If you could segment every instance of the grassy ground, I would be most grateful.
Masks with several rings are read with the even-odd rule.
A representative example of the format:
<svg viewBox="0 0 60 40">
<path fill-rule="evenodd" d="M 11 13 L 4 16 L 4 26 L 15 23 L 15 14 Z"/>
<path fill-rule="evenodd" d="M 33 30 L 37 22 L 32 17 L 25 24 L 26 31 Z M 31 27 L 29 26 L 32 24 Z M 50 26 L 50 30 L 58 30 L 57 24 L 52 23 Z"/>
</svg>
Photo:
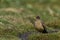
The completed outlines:
<svg viewBox="0 0 60 40">
<path fill-rule="evenodd" d="M 34 27 L 31 21 L 29 20 L 33 20 L 34 22 L 33 18 L 34 18 L 38 15 L 39 15 L 46 25 L 49 27 L 60 29 L 60 5 L 58 4 L 60 4 L 59 0 L 44 0 L 46 1 L 42 0 L 0 0 L 0 33 L 1 37 L 0 35 L 0 40 L 19 40 L 21 39 L 16 36 L 20 33 L 22 33 L 20 34 L 31 31 L 36 31 L 34 28 Z M 30 35 L 29 34 L 28 40 L 60 40 L 60 33 L 59 35 L 60 32 L 56 33 L 46 34 L 34 33 Z"/>
</svg>

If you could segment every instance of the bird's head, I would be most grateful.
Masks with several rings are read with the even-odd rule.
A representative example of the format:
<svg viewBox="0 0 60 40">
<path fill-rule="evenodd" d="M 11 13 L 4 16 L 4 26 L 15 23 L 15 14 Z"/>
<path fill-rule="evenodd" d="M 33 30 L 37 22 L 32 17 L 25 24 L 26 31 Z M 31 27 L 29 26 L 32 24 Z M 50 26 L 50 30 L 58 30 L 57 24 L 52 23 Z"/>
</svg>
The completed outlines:
<svg viewBox="0 0 60 40">
<path fill-rule="evenodd" d="M 36 16 L 36 19 L 40 19 L 40 16 Z"/>
</svg>

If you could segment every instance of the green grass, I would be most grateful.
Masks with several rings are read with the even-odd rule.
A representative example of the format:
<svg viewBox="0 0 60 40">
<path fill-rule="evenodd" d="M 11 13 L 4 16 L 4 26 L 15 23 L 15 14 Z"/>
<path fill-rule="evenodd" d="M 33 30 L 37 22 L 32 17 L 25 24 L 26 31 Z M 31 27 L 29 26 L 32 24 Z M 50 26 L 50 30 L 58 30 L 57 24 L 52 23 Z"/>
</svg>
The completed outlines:
<svg viewBox="0 0 60 40">
<path fill-rule="evenodd" d="M 60 40 L 60 35 L 59 37 L 60 32 L 58 33 L 51 33 L 45 34 L 37 33 L 31 34 L 28 38 L 28 40 Z"/>
<path fill-rule="evenodd" d="M 39 15 L 46 25 L 49 27 L 60 29 L 60 11 L 59 13 L 60 7 L 60 2 L 57 0 L 44 0 L 46 1 L 42 0 L 0 0 L 0 35 L 1 35 L 0 40 L 19 40 L 19 38 L 17 36 L 20 32 L 21 34 L 27 32 L 32 31 L 36 31 L 33 24 L 34 20 L 34 18 L 38 15 Z M 28 40 L 60 40 L 60 35 L 59 37 L 60 33 L 59 35 L 60 31 L 59 33 L 45 34 L 35 33 L 31 33 L 33 34 L 29 35 Z M 6 10 L 4 8 L 13 8 L 13 11 L 15 7 L 17 9 L 15 10 L 19 12 L 9 11 L 4 11 Z M 54 13 L 51 15 L 47 9 L 49 6 Z M 18 9 L 23 8 L 23 10 L 22 11 Z M 8 36 L 7 38 L 7 35 L 11 35 L 13 36 Z M 3 8 L 4 10 L 1 10 Z M 20 13 L 20 11 L 21 11 L 21 12 Z M 8 39 L 8 37 L 9 37 L 9 38 Z"/>
<path fill-rule="evenodd" d="M 13 36 L 2 36 L 1 35 L 0 40 L 22 40 L 18 38 Z"/>
</svg>

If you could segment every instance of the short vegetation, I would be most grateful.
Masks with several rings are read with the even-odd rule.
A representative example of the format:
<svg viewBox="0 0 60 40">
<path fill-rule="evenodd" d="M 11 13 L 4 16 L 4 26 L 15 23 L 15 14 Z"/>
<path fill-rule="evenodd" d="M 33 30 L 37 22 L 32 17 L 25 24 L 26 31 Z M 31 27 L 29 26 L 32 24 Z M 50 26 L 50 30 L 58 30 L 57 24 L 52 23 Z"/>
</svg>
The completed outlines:
<svg viewBox="0 0 60 40">
<path fill-rule="evenodd" d="M 0 0 L 0 40 L 20 40 L 22 39 L 17 36 L 19 33 L 22 34 L 26 32 L 29 32 L 36 31 L 33 24 L 35 18 L 38 14 L 40 16 L 42 21 L 49 27 L 57 29 L 60 29 L 60 0 Z M 60 32 L 55 32 L 57 33 L 49 33 L 45 34 L 39 33 L 33 33 L 28 36 L 28 40 L 60 40 Z"/>
</svg>

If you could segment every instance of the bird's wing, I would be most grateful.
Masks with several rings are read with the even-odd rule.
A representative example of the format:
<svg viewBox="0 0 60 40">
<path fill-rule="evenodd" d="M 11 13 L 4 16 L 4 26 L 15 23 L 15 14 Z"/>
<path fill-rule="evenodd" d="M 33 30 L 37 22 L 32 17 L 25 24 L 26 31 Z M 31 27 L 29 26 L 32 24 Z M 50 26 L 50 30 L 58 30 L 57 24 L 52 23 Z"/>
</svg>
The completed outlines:
<svg viewBox="0 0 60 40">
<path fill-rule="evenodd" d="M 48 27 L 47 24 L 46 26 L 44 22 L 42 22 L 43 27 L 48 31 L 50 31 L 54 32 L 59 31 L 51 27 Z"/>
</svg>

